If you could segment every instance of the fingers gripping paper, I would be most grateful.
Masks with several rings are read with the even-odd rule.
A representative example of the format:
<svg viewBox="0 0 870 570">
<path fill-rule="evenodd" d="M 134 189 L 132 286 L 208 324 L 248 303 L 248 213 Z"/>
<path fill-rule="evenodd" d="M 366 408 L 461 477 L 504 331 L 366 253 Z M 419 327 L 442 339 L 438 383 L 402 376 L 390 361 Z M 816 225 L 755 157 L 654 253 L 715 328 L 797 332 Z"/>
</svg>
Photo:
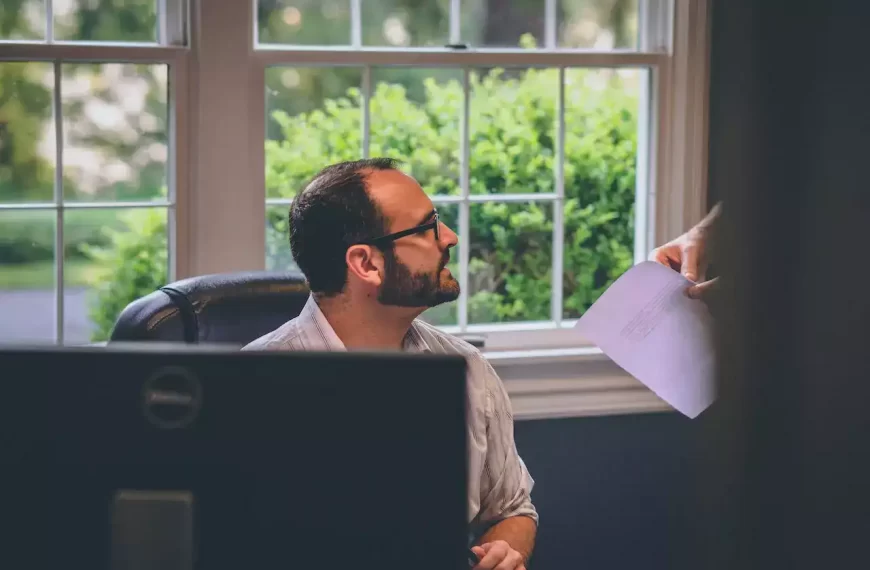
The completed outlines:
<svg viewBox="0 0 870 570">
<path fill-rule="evenodd" d="M 575 326 L 576 332 L 597 345 L 607 356 L 673 407 L 690 418 L 695 418 L 715 400 L 715 366 L 711 316 L 704 302 L 689 298 L 685 292 L 692 283 L 680 274 L 655 262 L 643 262 L 633 267 L 614 282 L 586 312 Z"/>
</svg>

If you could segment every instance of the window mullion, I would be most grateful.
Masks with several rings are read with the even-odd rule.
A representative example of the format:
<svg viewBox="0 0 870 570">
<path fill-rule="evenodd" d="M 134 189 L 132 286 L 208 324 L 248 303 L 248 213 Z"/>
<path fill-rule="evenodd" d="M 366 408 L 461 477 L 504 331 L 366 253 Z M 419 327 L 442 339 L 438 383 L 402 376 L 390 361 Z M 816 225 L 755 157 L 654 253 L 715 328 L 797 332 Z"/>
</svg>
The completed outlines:
<svg viewBox="0 0 870 570">
<path fill-rule="evenodd" d="M 358 48 L 362 46 L 362 28 L 361 15 L 362 7 L 361 5 L 363 0 L 351 0 L 351 44 L 353 48 Z"/>
<path fill-rule="evenodd" d="M 60 60 L 53 61 L 54 86 L 52 107 L 53 105 L 53 113 L 55 138 L 55 152 L 56 158 L 54 184 L 54 201 L 56 217 L 55 240 L 54 248 L 55 252 L 54 266 L 55 272 L 55 340 L 57 344 L 63 344 L 64 340 L 64 249 L 65 239 L 64 235 L 63 160 L 63 120 L 61 87 L 62 83 L 62 66 Z"/>
<path fill-rule="evenodd" d="M 653 137 L 655 132 L 654 122 L 656 98 L 652 97 L 654 77 L 654 70 L 648 70 L 640 84 L 638 103 L 636 166 L 635 175 L 634 242 L 634 262 L 638 263 L 646 259 L 651 248 L 651 226 L 650 198 L 653 194 L 654 167 L 656 150 Z"/>
<path fill-rule="evenodd" d="M 462 69 L 463 103 L 460 127 L 460 183 L 461 201 L 459 207 L 459 272 L 460 294 L 458 301 L 458 319 L 460 332 L 466 332 L 468 324 L 468 297 L 469 275 L 470 241 L 470 139 L 470 100 L 471 96 L 470 83 L 470 71 L 467 67 Z"/>
<path fill-rule="evenodd" d="M 372 73 L 371 65 L 363 67 L 361 96 L 362 116 L 361 126 L 362 134 L 362 153 L 364 158 L 370 158 L 371 117 L 371 108 L 370 110 L 372 91 L 372 83 L 371 79 Z"/>
<path fill-rule="evenodd" d="M 158 44 L 166 46 L 182 46 L 187 45 L 188 33 L 188 16 L 189 4 L 187 0 L 158 0 Z M 254 22 L 256 22 L 256 16 L 257 2 L 252 2 L 255 15 Z"/>
<path fill-rule="evenodd" d="M 558 326 L 562 321 L 564 256 L 564 202 L 565 190 L 564 186 L 565 132 L 565 79 L 566 71 L 564 67 L 560 67 L 558 85 L 555 169 L 555 187 L 557 198 L 553 203 L 553 233 L 552 240 L 553 244 L 552 257 L 551 286 L 551 318 Z"/>
<path fill-rule="evenodd" d="M 638 49 L 643 52 L 669 52 L 672 42 L 672 23 L 674 15 L 674 0 L 647 0 L 639 3 L 639 26 Z"/>
<path fill-rule="evenodd" d="M 556 48 L 557 42 L 557 0 L 546 0 L 545 7 L 545 48 L 552 49 Z"/>
<path fill-rule="evenodd" d="M 190 214 L 188 206 L 190 189 L 188 164 L 191 156 L 189 152 L 190 136 L 187 122 L 181 123 L 181 117 L 186 121 L 188 115 L 189 71 L 187 59 L 181 58 L 169 65 L 168 98 L 169 107 L 168 136 L 169 151 L 168 155 L 167 194 L 169 206 L 167 210 L 168 249 L 168 277 L 170 282 L 175 281 L 179 274 L 187 274 L 189 263 L 189 224 Z"/>
<path fill-rule="evenodd" d="M 456 46 L 462 42 L 461 31 L 461 0 L 451 0 L 450 15 L 450 22 L 449 43 Z"/>
<path fill-rule="evenodd" d="M 53 0 L 45 0 L 45 15 L 46 19 L 45 24 L 45 33 L 46 43 L 50 44 L 54 42 L 54 4 Z"/>
<path fill-rule="evenodd" d="M 157 0 L 156 10 L 157 8 L 157 43 L 160 45 L 166 45 L 167 41 L 167 0 Z"/>
</svg>

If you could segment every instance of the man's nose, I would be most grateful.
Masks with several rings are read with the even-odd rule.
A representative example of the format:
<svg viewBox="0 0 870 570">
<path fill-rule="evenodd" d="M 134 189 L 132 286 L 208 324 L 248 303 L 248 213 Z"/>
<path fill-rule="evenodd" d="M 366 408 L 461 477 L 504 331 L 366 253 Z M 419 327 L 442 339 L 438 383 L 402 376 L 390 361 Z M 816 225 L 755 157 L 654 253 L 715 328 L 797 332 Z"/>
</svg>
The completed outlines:
<svg viewBox="0 0 870 570">
<path fill-rule="evenodd" d="M 442 242 L 446 247 L 450 248 L 456 246 L 458 242 L 458 237 L 456 233 L 450 228 L 445 224 L 442 223 L 442 226 L 440 232 Z"/>
</svg>

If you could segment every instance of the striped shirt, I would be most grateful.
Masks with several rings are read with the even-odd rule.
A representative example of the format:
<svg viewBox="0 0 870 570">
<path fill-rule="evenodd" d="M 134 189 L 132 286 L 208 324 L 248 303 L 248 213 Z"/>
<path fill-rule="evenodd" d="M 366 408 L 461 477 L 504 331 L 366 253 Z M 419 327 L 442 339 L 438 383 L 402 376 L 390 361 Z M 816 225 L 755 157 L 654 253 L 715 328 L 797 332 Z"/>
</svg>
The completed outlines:
<svg viewBox="0 0 870 570">
<path fill-rule="evenodd" d="M 462 354 L 468 363 L 468 466 L 469 470 L 468 495 L 468 517 L 472 534 L 476 535 L 500 520 L 519 515 L 530 517 L 537 523 L 539 517 L 529 497 L 534 483 L 516 449 L 513 434 L 513 419 L 509 398 L 499 377 L 480 351 L 464 341 L 446 334 L 419 319 L 414 321 L 404 339 L 404 352 L 428 352 L 436 354 Z M 247 345 L 243 350 L 341 351 L 347 350 L 323 314 L 313 297 L 309 298 L 299 316 Z"/>
</svg>

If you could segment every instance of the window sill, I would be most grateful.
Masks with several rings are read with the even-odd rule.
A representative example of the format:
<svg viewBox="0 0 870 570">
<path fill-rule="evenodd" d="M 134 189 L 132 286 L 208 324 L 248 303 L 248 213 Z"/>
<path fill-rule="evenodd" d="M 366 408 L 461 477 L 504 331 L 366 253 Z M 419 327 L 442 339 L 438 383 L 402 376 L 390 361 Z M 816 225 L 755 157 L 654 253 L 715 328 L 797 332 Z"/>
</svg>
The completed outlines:
<svg viewBox="0 0 870 570">
<path fill-rule="evenodd" d="M 501 378 L 511 399 L 515 420 L 527 420 L 663 412 L 672 411 L 671 407 L 638 381 L 619 367 L 596 347 L 580 347 L 568 349 L 539 349 L 520 351 L 495 351 L 484 354 Z"/>
</svg>

